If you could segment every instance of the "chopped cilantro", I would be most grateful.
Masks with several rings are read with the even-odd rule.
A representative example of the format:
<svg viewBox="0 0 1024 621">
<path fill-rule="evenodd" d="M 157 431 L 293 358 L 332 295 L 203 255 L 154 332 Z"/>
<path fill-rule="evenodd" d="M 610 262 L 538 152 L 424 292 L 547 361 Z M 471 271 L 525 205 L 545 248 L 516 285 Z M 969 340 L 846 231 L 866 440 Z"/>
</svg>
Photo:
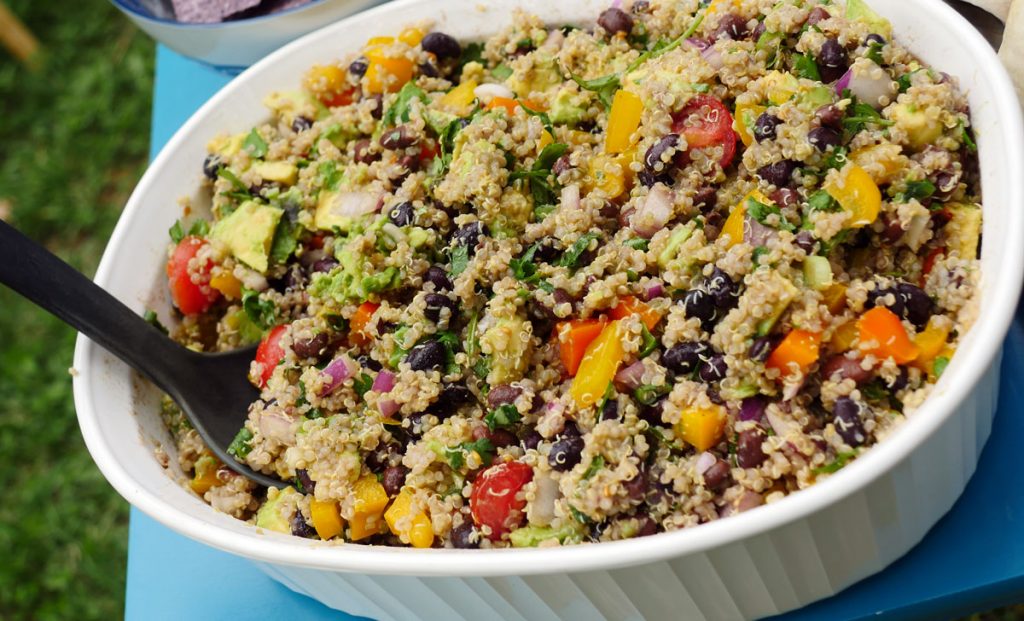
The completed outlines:
<svg viewBox="0 0 1024 621">
<path fill-rule="evenodd" d="M 426 93 L 411 81 L 406 83 L 398 93 L 394 103 L 386 110 L 381 119 L 381 127 L 389 127 L 395 125 L 400 121 L 404 123 L 410 121 L 410 112 L 413 101 L 418 100 L 424 104 L 429 102 Z"/>
<path fill-rule="evenodd" d="M 197 220 L 192 224 L 186 233 L 181 220 L 175 222 L 169 230 L 169 235 L 174 243 L 180 243 L 184 237 L 189 236 L 206 237 L 209 233 L 209 223 L 205 220 Z"/>
<path fill-rule="evenodd" d="M 458 69 L 454 75 L 461 75 L 463 66 L 471 62 L 484 63 L 483 55 L 484 45 L 478 42 L 466 44 L 463 48 L 458 65 Z"/>
<path fill-rule="evenodd" d="M 568 145 L 561 143 L 553 143 L 545 147 L 541 152 L 530 170 L 517 170 L 512 172 L 509 177 L 510 181 L 524 179 L 528 180 L 535 205 L 546 205 L 555 203 L 555 189 L 548 182 L 548 178 L 552 173 L 551 169 L 554 164 L 568 149 Z"/>
<path fill-rule="evenodd" d="M 468 246 L 462 245 L 458 245 L 451 249 L 450 257 L 451 269 L 450 271 L 453 276 L 457 276 L 463 272 L 468 267 L 469 257 L 469 250 Z"/>
<path fill-rule="evenodd" d="M 154 310 L 146 310 L 142 319 L 161 332 L 166 335 L 168 334 L 168 330 L 159 320 Z"/>
<path fill-rule="evenodd" d="M 788 231 L 795 231 L 796 227 L 783 216 L 780 209 L 777 205 L 768 205 L 757 200 L 752 197 L 747 199 L 747 213 L 761 224 Z M 772 214 L 777 215 L 778 225 L 769 224 L 766 219 Z"/>
<path fill-rule="evenodd" d="M 770 251 L 767 247 L 763 246 L 758 246 L 753 249 L 752 255 L 752 264 L 756 267 L 760 265 L 760 261 L 761 257 L 769 253 Z"/>
<path fill-rule="evenodd" d="M 464 467 L 466 455 L 473 452 L 479 454 L 484 465 L 489 466 L 494 456 L 494 447 L 491 441 L 487 438 L 483 438 L 473 442 L 464 442 L 455 447 L 444 447 L 444 455 L 446 460 L 453 470 L 458 470 Z"/>
<path fill-rule="evenodd" d="M 815 61 L 810 55 L 798 54 L 792 55 L 793 65 L 793 70 L 797 76 L 821 82 L 820 72 Z"/>
<path fill-rule="evenodd" d="M 218 176 L 229 181 L 233 187 L 233 191 L 226 194 L 236 199 L 245 200 L 252 198 L 248 187 L 231 171 L 226 167 L 221 167 L 217 172 Z"/>
<path fill-rule="evenodd" d="M 253 433 L 248 429 L 243 427 L 236 435 L 227 448 L 227 452 L 241 461 L 251 452 L 252 448 L 251 442 L 253 438 Z"/>
<path fill-rule="evenodd" d="M 535 242 L 521 257 L 515 258 L 510 261 L 510 267 L 515 277 L 526 284 L 540 279 L 537 273 L 537 266 L 532 262 L 537 251 L 541 247 L 541 242 Z"/>
<path fill-rule="evenodd" d="M 851 104 L 847 110 L 847 116 L 843 119 L 842 124 L 845 131 L 851 136 L 855 135 L 871 124 L 886 127 L 893 125 L 893 121 L 885 119 L 871 105 L 855 101 Z"/>
<path fill-rule="evenodd" d="M 243 141 L 243 146 L 253 158 L 261 159 L 266 156 L 268 149 L 268 145 L 254 127 Z"/>
<path fill-rule="evenodd" d="M 627 240 L 623 243 L 624 246 L 639 250 L 646 252 L 649 246 L 649 240 L 640 237 Z"/>
<path fill-rule="evenodd" d="M 269 300 L 260 300 L 259 293 L 253 290 L 243 288 L 242 305 L 244 311 L 249 320 L 262 329 L 265 330 L 275 325 L 277 318 L 277 309 L 273 302 Z"/>
<path fill-rule="evenodd" d="M 973 153 L 977 153 L 977 146 L 971 135 L 971 130 L 960 120 L 960 135 L 962 144 L 966 147 L 969 152 Z"/>
<path fill-rule="evenodd" d="M 824 162 L 824 166 L 826 170 L 834 168 L 835 169 L 842 169 L 848 160 L 848 148 L 840 146 L 830 150 L 828 155 Z"/>
<path fill-rule="evenodd" d="M 829 474 L 834 473 L 842 468 L 852 459 L 857 456 L 855 452 L 842 452 L 844 453 L 839 453 L 833 461 L 812 470 L 813 474 Z"/>
<path fill-rule="evenodd" d="M 342 171 L 338 169 L 336 161 L 327 160 L 320 163 L 318 167 L 318 172 L 321 186 L 329 191 L 333 191 L 337 189 L 344 175 Z"/>
<path fill-rule="evenodd" d="M 906 203 L 913 199 L 924 199 L 932 196 L 936 190 L 936 186 L 929 180 L 919 180 L 917 181 L 907 181 L 905 190 L 896 194 L 894 200 L 899 203 Z"/>
<path fill-rule="evenodd" d="M 640 403 L 648 406 L 652 405 L 662 396 L 671 392 L 671 387 L 667 385 L 643 385 L 635 389 L 634 394 L 635 399 Z"/>
<path fill-rule="evenodd" d="M 521 420 L 521 416 L 516 407 L 510 403 L 506 403 L 491 411 L 486 415 L 484 420 L 489 430 L 493 431 L 498 428 L 511 426 Z"/>
<path fill-rule="evenodd" d="M 642 344 L 639 353 L 639 358 L 644 358 L 652 353 L 656 349 L 658 344 L 657 339 L 651 334 L 646 325 L 642 325 L 641 332 Z"/>
<path fill-rule="evenodd" d="M 829 212 L 836 211 L 839 206 L 837 202 L 829 193 L 824 190 L 820 190 L 812 194 L 808 199 L 808 206 L 811 211 L 824 211 Z"/>
<path fill-rule="evenodd" d="M 583 474 L 582 479 L 585 480 L 592 478 L 596 473 L 605 467 L 605 461 L 602 455 L 594 457 L 587 469 Z"/>
<path fill-rule="evenodd" d="M 883 65 L 883 60 L 881 52 L 884 45 L 877 41 L 871 41 L 865 56 L 874 62 L 879 65 Z"/>
<path fill-rule="evenodd" d="M 591 241 L 598 239 L 599 234 L 591 232 L 583 235 L 574 242 L 563 254 L 558 263 L 559 267 L 576 268 L 581 256 L 587 251 Z"/>
<path fill-rule="evenodd" d="M 362 373 L 354 379 L 354 388 L 357 394 L 362 398 L 371 388 L 374 380 L 367 373 Z"/>
</svg>

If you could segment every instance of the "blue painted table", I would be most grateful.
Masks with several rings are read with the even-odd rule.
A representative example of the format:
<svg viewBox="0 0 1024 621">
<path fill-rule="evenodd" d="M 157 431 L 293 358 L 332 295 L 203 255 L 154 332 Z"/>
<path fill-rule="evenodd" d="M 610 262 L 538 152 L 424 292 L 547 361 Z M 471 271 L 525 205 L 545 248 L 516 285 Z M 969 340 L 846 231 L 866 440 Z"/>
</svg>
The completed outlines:
<svg viewBox="0 0 1024 621">
<path fill-rule="evenodd" d="M 857 584 L 838 595 L 773 621 L 791 621 L 813 619 L 942 619 L 1024 600 L 1024 537 L 1019 536 L 1024 522 L 1024 486 L 1012 483 L 1021 460 L 1018 440 L 1024 436 L 1024 421 L 1013 405 L 1024 403 L 1024 391 L 1018 382 L 1024 377 L 1024 309 L 1020 310 L 1007 341 L 999 411 L 976 473 L 960 500 L 916 548 L 883 572 Z M 191 619 L 278 619 L 343 620 L 354 618 L 330 609 L 271 580 L 244 559 L 196 543 L 170 531 L 133 508 L 131 518 L 125 619 L 136 621 Z M 158 54 L 151 143 L 154 154 L 204 101 L 227 82 L 226 78 L 160 47 Z"/>
</svg>

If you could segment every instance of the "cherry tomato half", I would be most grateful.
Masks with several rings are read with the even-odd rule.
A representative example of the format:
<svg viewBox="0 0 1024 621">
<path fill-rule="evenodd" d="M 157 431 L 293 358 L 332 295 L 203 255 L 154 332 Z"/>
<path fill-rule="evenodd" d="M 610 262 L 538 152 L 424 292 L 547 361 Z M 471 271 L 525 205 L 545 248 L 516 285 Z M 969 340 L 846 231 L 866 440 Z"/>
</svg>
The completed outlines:
<svg viewBox="0 0 1024 621">
<path fill-rule="evenodd" d="M 730 164 L 736 152 L 737 135 L 733 129 L 733 118 L 728 109 L 720 100 L 708 95 L 697 95 L 684 108 L 673 114 L 673 132 L 685 136 L 689 150 L 720 146 L 724 149 L 719 163 L 724 169 Z"/>
<path fill-rule="evenodd" d="M 208 242 L 196 236 L 187 236 L 179 242 L 167 264 L 166 271 L 173 302 L 182 313 L 189 315 L 205 312 L 219 297 L 220 293 L 210 287 L 210 273 L 213 263 L 208 260 L 198 266 L 194 266 L 192 272 L 189 271 L 189 264 L 196 255 Z"/>
<path fill-rule="evenodd" d="M 520 490 L 533 479 L 533 470 L 528 464 L 512 461 L 494 465 L 483 472 L 476 478 L 470 500 L 471 512 L 475 523 L 479 526 L 489 526 L 491 530 L 490 539 L 498 540 L 506 533 L 518 527 L 525 517 L 524 510 L 527 500 L 516 497 Z"/>
<path fill-rule="evenodd" d="M 286 329 L 287 325 L 280 325 L 271 329 L 269 333 L 263 338 L 258 347 L 256 352 L 255 361 L 261 365 L 260 388 L 266 386 L 275 368 L 285 356 L 285 353 L 279 342 Z"/>
</svg>

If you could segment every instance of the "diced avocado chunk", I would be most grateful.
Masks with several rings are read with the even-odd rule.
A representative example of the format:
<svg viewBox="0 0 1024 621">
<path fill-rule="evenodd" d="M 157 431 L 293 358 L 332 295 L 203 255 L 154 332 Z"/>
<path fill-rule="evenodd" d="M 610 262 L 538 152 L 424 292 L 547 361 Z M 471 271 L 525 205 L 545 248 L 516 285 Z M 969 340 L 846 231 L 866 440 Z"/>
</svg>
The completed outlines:
<svg viewBox="0 0 1024 621">
<path fill-rule="evenodd" d="M 221 135 L 210 140 L 207 144 L 207 151 L 226 157 L 231 157 L 239 151 L 248 133 L 242 133 L 231 136 Z"/>
<path fill-rule="evenodd" d="M 411 227 L 408 232 L 408 240 L 411 247 L 418 248 L 424 245 L 432 237 L 432 233 L 429 231 L 420 227 Z"/>
<path fill-rule="evenodd" d="M 916 150 L 920 150 L 936 141 L 942 135 L 943 127 L 937 116 L 930 116 L 927 111 L 909 103 L 894 105 L 889 111 L 890 119 L 895 122 L 896 127 L 907 133 L 909 146 Z"/>
<path fill-rule="evenodd" d="M 322 191 L 319 197 L 317 207 L 314 216 L 314 226 L 321 230 L 332 230 L 336 228 L 348 233 L 366 220 L 365 215 L 350 215 L 354 214 L 372 214 L 376 208 L 379 199 L 371 193 L 355 193 L 345 190 L 340 191 Z"/>
<path fill-rule="evenodd" d="M 297 116 L 305 116 L 317 120 L 325 117 L 328 112 L 326 107 L 314 97 L 303 91 L 275 91 L 266 96 L 263 101 L 264 105 L 278 114 L 289 126 Z"/>
<path fill-rule="evenodd" d="M 977 257 L 982 225 L 982 210 L 974 205 L 957 204 L 949 206 L 953 217 L 947 228 L 950 232 L 949 248 L 958 250 L 961 259 L 973 259 Z"/>
<path fill-rule="evenodd" d="M 210 234 L 211 238 L 223 242 L 235 258 L 261 273 L 267 270 L 270 250 L 274 235 L 283 214 L 283 209 L 246 200 L 233 212 L 215 224 Z"/>
<path fill-rule="evenodd" d="M 673 232 L 666 246 L 659 254 L 657 260 L 659 266 L 663 269 L 667 269 L 676 258 L 680 248 L 685 241 L 691 236 L 694 228 L 692 224 L 688 223 L 687 224 L 678 226 Z"/>
<path fill-rule="evenodd" d="M 865 23 L 871 28 L 873 32 L 880 34 L 888 38 L 891 36 L 891 25 L 888 20 L 880 16 L 863 0 L 848 0 L 846 7 L 846 12 L 845 17 L 850 20 L 857 20 Z"/>
<path fill-rule="evenodd" d="M 345 303 L 352 300 L 360 302 L 365 301 L 371 294 L 388 289 L 396 285 L 400 277 L 400 270 L 392 266 L 376 273 L 366 273 L 368 266 L 364 258 L 346 249 L 335 254 L 341 265 L 326 274 L 315 274 L 309 292 L 315 297 L 330 298 L 340 303 Z"/>
<path fill-rule="evenodd" d="M 754 383 L 742 383 L 733 388 L 729 388 L 723 384 L 720 391 L 722 398 L 732 401 L 738 401 L 759 394 L 760 390 L 759 386 Z"/>
<path fill-rule="evenodd" d="M 787 279 L 780 275 L 773 273 L 771 277 L 773 282 L 771 288 L 773 290 L 777 290 L 781 292 L 774 306 L 770 315 L 758 322 L 756 332 L 757 336 L 764 336 L 770 333 L 770 332 L 778 320 L 799 293 L 799 290 Z"/>
<path fill-rule="evenodd" d="M 438 135 L 442 135 L 450 123 L 457 118 L 455 115 L 444 111 L 433 109 L 424 109 L 424 118 L 428 126 Z"/>
<path fill-rule="evenodd" d="M 298 170 L 294 164 L 288 162 L 276 161 L 271 162 L 261 161 L 257 161 L 252 164 L 251 169 L 266 181 L 276 182 L 288 185 L 292 185 L 296 182 Z"/>
<path fill-rule="evenodd" d="M 585 101 L 587 99 L 569 88 L 564 87 L 559 90 L 552 103 L 549 113 L 549 117 L 552 123 L 574 126 L 582 121 L 586 112 Z"/>
<path fill-rule="evenodd" d="M 546 540 L 557 539 L 561 544 L 569 540 L 575 541 L 580 538 L 580 532 L 575 524 L 570 523 L 558 528 L 530 525 L 517 529 L 508 534 L 513 547 L 536 547 Z"/>
<path fill-rule="evenodd" d="M 499 319 L 479 337 L 479 341 L 483 352 L 491 355 L 492 359 L 488 383 L 494 385 L 510 382 L 521 377 L 527 368 L 532 331 L 531 323 L 516 317 Z"/>
<path fill-rule="evenodd" d="M 814 255 L 805 258 L 803 265 L 803 273 L 807 285 L 816 290 L 821 290 L 830 286 L 833 281 L 833 275 L 829 261 L 826 257 Z"/>
<path fill-rule="evenodd" d="M 528 98 L 533 92 L 545 92 L 555 86 L 564 83 L 555 58 L 543 56 L 536 59 L 534 63 L 530 68 L 523 71 L 517 71 L 506 80 L 506 86 L 521 98 Z"/>
<path fill-rule="evenodd" d="M 833 90 L 825 86 L 820 86 L 809 89 L 802 94 L 800 98 L 800 102 L 804 108 L 811 110 L 815 110 L 823 106 L 833 103 Z"/>
<path fill-rule="evenodd" d="M 296 509 L 296 504 L 301 498 L 301 494 L 291 487 L 286 487 L 278 491 L 275 497 L 267 501 L 258 511 L 256 517 L 256 526 L 262 528 L 287 534 L 291 534 L 290 519 Z"/>
</svg>

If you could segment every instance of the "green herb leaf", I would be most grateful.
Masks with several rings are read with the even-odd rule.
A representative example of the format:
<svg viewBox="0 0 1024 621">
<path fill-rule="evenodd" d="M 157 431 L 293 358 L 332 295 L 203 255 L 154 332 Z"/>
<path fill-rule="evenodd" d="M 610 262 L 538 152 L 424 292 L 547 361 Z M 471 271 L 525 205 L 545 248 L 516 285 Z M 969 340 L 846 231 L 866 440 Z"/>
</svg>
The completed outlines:
<svg viewBox="0 0 1024 621">
<path fill-rule="evenodd" d="M 910 181 L 906 182 L 906 189 L 896 194 L 894 198 L 895 202 L 902 203 L 906 203 L 913 199 L 924 199 L 932 196 L 936 190 L 936 186 L 930 181 L 925 179 L 925 180 Z"/>
<path fill-rule="evenodd" d="M 491 441 L 487 438 L 483 438 L 473 442 L 465 442 L 453 448 L 445 447 L 444 452 L 446 460 L 453 470 L 459 470 L 465 466 L 465 456 L 474 451 L 479 454 L 485 467 L 490 465 L 494 456 L 494 447 Z"/>
<path fill-rule="evenodd" d="M 871 105 L 855 101 L 847 110 L 847 114 L 842 123 L 844 129 L 851 137 L 864 129 L 869 125 L 874 125 L 886 127 L 893 125 L 893 121 L 885 119 Z"/>
<path fill-rule="evenodd" d="M 834 473 L 842 468 L 852 459 L 856 457 L 856 452 L 842 452 L 844 453 L 839 453 L 833 461 L 812 470 L 813 474 L 829 474 Z"/>
<path fill-rule="evenodd" d="M 167 336 L 169 333 L 167 329 L 160 321 L 155 311 L 151 310 L 146 310 L 143 316 L 143 319 L 152 326 Z"/>
<path fill-rule="evenodd" d="M 336 191 L 339 185 L 344 176 L 343 172 L 338 169 L 336 162 L 329 160 L 321 162 L 318 167 L 318 174 L 322 187 L 330 191 Z"/>
<path fill-rule="evenodd" d="M 973 153 L 977 153 L 977 146 L 971 134 L 971 130 L 960 120 L 960 135 L 962 144 L 966 147 L 969 152 Z"/>
<path fill-rule="evenodd" d="M 251 452 L 252 448 L 251 442 L 253 438 L 253 433 L 248 429 L 243 427 L 236 435 L 227 448 L 227 452 L 231 455 L 235 457 L 240 461 L 244 461 L 245 457 Z"/>
<path fill-rule="evenodd" d="M 566 267 L 572 269 L 576 268 L 581 256 L 588 250 L 591 241 L 599 238 L 599 234 L 591 232 L 583 235 L 579 238 L 564 252 L 557 265 L 562 267 Z"/>
<path fill-rule="evenodd" d="M 865 56 L 880 66 L 883 64 L 882 51 L 883 45 L 877 41 L 871 41 Z"/>
<path fill-rule="evenodd" d="M 810 55 L 800 54 L 795 54 L 792 56 L 793 70 L 796 75 L 800 77 L 821 82 L 820 72 L 815 61 Z"/>
<path fill-rule="evenodd" d="M 587 469 L 583 474 L 582 479 L 585 480 L 592 478 L 596 473 L 605 467 L 605 461 L 602 455 L 594 457 Z"/>
<path fill-rule="evenodd" d="M 671 391 L 671 387 L 667 385 L 643 385 L 635 389 L 634 396 L 637 401 L 643 405 L 652 405 L 662 396 L 667 394 Z"/>
<path fill-rule="evenodd" d="M 623 243 L 624 246 L 646 252 L 649 246 L 649 240 L 642 238 L 634 238 L 624 241 Z"/>
<path fill-rule="evenodd" d="M 250 321 L 263 330 L 267 330 L 275 325 L 277 320 L 277 309 L 271 300 L 261 300 L 258 292 L 249 289 L 243 288 L 242 303 L 242 307 L 246 315 Z"/>
<path fill-rule="evenodd" d="M 276 265 L 284 265 L 298 247 L 298 236 L 302 229 L 300 225 L 292 221 L 287 212 L 281 219 L 274 236 L 269 254 L 270 263 Z"/>
<path fill-rule="evenodd" d="M 898 85 L 898 89 L 899 93 L 904 93 L 910 88 L 912 76 L 917 71 L 912 71 L 905 74 L 899 76 L 896 80 Z"/>
<path fill-rule="evenodd" d="M 585 514 L 571 505 L 569 505 L 570 511 L 576 521 L 582 524 L 589 524 L 590 520 Z"/>
<path fill-rule="evenodd" d="M 824 164 L 824 169 L 839 169 L 843 168 L 848 160 L 848 148 L 840 146 L 830 150 Z"/>
<path fill-rule="evenodd" d="M 517 408 L 512 403 L 506 403 L 493 410 L 486 415 L 484 421 L 487 425 L 490 431 L 494 431 L 499 428 L 508 427 L 520 421 L 522 418 Z"/>
<path fill-rule="evenodd" d="M 763 246 L 758 246 L 753 249 L 751 263 L 756 267 L 760 265 L 760 261 L 761 257 L 769 253 L 770 251 L 767 247 Z"/>
<path fill-rule="evenodd" d="M 796 230 L 796 226 L 791 223 L 782 215 L 781 210 L 777 205 L 767 205 L 751 197 L 747 201 L 747 214 L 763 225 L 792 232 Z M 778 224 L 770 224 L 766 219 L 773 214 L 777 216 Z"/>
<path fill-rule="evenodd" d="M 642 325 L 641 332 L 642 341 L 641 348 L 639 352 L 639 358 L 641 359 L 646 357 L 652 353 L 656 349 L 658 344 L 657 339 L 651 334 L 646 325 Z"/>
<path fill-rule="evenodd" d="M 374 380 L 367 373 L 362 373 L 354 379 L 354 389 L 361 399 L 371 388 Z"/>
<path fill-rule="evenodd" d="M 268 145 L 254 127 L 243 142 L 243 146 L 253 158 L 261 159 L 266 156 L 268 149 Z"/>
<path fill-rule="evenodd" d="M 583 79 L 571 74 L 571 77 L 582 89 L 596 93 L 598 98 L 607 110 L 611 110 L 614 93 L 621 88 L 620 74 L 611 74 L 588 80 Z"/>
<path fill-rule="evenodd" d="M 175 222 L 169 230 L 169 234 L 171 239 L 175 244 L 179 244 L 185 237 L 185 233 L 182 226 L 181 222 L 180 220 Z"/>
<path fill-rule="evenodd" d="M 536 242 L 520 257 L 510 260 L 510 267 L 515 277 L 522 282 L 528 283 L 540 277 L 537 274 L 537 266 L 533 263 L 533 259 L 537 251 L 543 243 Z"/>
<path fill-rule="evenodd" d="M 458 69 L 454 75 L 461 75 L 463 67 L 470 62 L 476 62 L 484 64 L 483 54 L 484 48 L 484 44 L 477 42 L 473 42 L 464 46 L 458 64 Z"/>
<path fill-rule="evenodd" d="M 463 272 L 468 267 L 469 257 L 469 250 L 467 246 L 463 245 L 457 245 L 451 249 L 450 258 L 451 268 L 450 272 L 453 276 L 457 276 Z"/>
<path fill-rule="evenodd" d="M 831 195 L 824 190 L 820 190 L 812 194 L 808 199 L 808 206 L 811 211 L 821 211 L 831 212 L 839 210 L 839 205 Z"/>
<path fill-rule="evenodd" d="M 394 102 L 384 113 L 381 119 L 381 127 L 390 127 L 395 125 L 400 121 L 404 123 L 410 121 L 410 112 L 413 101 L 418 100 L 424 104 L 430 103 L 425 91 L 416 86 L 414 82 L 411 81 L 406 83 L 398 93 Z"/>
<path fill-rule="evenodd" d="M 235 193 L 239 195 L 244 199 L 249 199 L 251 196 L 248 186 L 243 183 L 231 170 L 226 167 L 221 167 L 217 172 L 218 176 L 227 180 L 231 183 Z"/>
</svg>

